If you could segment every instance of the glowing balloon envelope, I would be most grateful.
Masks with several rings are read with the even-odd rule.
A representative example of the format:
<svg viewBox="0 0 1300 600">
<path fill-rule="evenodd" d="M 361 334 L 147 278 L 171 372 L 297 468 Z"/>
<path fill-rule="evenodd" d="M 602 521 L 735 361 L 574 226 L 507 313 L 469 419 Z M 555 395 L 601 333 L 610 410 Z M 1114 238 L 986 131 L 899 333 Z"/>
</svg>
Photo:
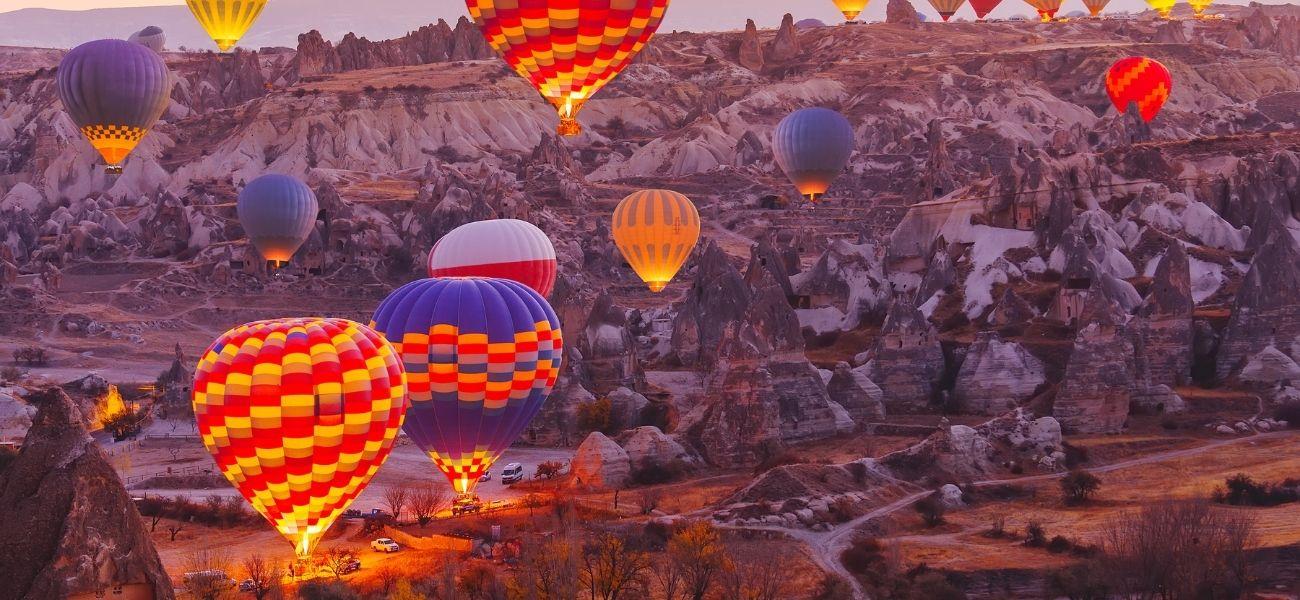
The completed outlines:
<svg viewBox="0 0 1300 600">
<path fill-rule="evenodd" d="M 1156 10 L 1160 17 L 1165 18 L 1169 18 L 1176 3 L 1175 0 L 1146 0 L 1146 2 L 1152 9 Z"/>
<path fill-rule="evenodd" d="M 545 297 L 550 295 L 555 283 L 557 268 L 555 249 L 546 234 L 533 224 L 517 219 L 494 219 L 469 223 L 456 228 L 437 241 L 429 256 L 428 273 L 430 277 L 469 276 L 503 278 L 523 283 Z"/>
<path fill-rule="evenodd" d="M 288 261 L 311 233 L 319 212 L 317 199 L 312 191 L 298 179 L 283 175 L 272 174 L 259 177 L 246 185 L 239 195 L 237 203 L 237 212 L 240 222 L 248 237 L 266 259 L 281 263 Z"/>
<path fill-rule="evenodd" d="M 860 13 L 865 9 L 870 0 L 834 0 L 834 4 L 842 13 L 846 21 L 852 21 L 857 18 Z"/>
<path fill-rule="evenodd" d="M 965 0 L 929 0 L 930 3 L 940 15 L 943 21 L 948 21 L 951 16 L 964 4 Z"/>
<path fill-rule="evenodd" d="M 651 38 L 662 20 L 670 0 L 465 0 L 470 14 L 479 26 L 488 42 L 516 72 L 528 80 L 557 111 L 561 119 L 557 131 L 562 135 L 576 135 L 581 132 L 575 116 L 587 100 L 622 71 Z"/>
<path fill-rule="evenodd" d="M 654 293 L 662 291 L 688 258 L 699 237 L 701 222 L 696 208 L 686 196 L 669 190 L 655 189 L 636 192 L 624 198 L 613 212 L 612 234 L 617 247 L 632 268 Z"/>
<path fill-rule="evenodd" d="M 480 478 L 522 432 L 539 411 L 558 377 L 563 349 L 560 323 L 549 303 L 531 288 L 510 280 L 483 278 L 434 278 L 407 283 L 382 301 L 370 325 L 386 337 L 400 353 L 407 371 L 409 403 L 404 431 L 427 454 L 460 494 L 472 493 Z"/>
<path fill-rule="evenodd" d="M 1089 11 L 1090 15 L 1094 17 L 1099 16 L 1104 9 L 1108 4 L 1110 0 L 1083 0 L 1084 5 Z"/>
<path fill-rule="evenodd" d="M 843 170 L 848 163 L 854 147 L 854 136 L 852 128 L 847 119 L 837 112 L 826 108 L 814 107 L 798 110 L 785 117 L 774 130 L 772 140 L 774 156 L 778 164 L 800 193 L 814 201 L 828 189 L 831 183 Z"/>
<path fill-rule="evenodd" d="M 309 555 L 326 530 L 356 498 L 388 456 L 406 410 L 403 368 L 397 353 L 376 331 L 346 319 L 306 319 L 260 321 L 242 325 L 224 333 L 203 353 L 196 370 L 193 392 L 194 413 L 201 439 L 227 480 L 293 545 L 300 558 Z"/>
<path fill-rule="evenodd" d="M 85 43 L 68 52 L 60 63 L 57 76 L 58 94 L 67 113 L 104 159 L 110 173 L 121 172 L 120 164 L 156 122 L 168 105 L 172 84 L 167 66 L 157 53 L 142 45 L 123 40 L 105 39 Z"/>
<path fill-rule="evenodd" d="M 1108 71 L 1105 82 L 1107 92 L 1114 106 L 1122 113 L 1127 111 L 1130 103 L 1135 103 L 1143 120 L 1148 122 L 1155 118 L 1168 98 L 1172 88 L 1172 81 L 1168 70 L 1159 62 L 1153 59 L 1135 56 L 1121 59 L 1113 64 Z"/>
<path fill-rule="evenodd" d="M 267 3 L 267 0 L 186 0 L 188 6 L 200 24 L 214 41 L 220 50 L 227 51 L 234 47 L 256 20 Z"/>
<path fill-rule="evenodd" d="M 970 0 L 971 5 L 976 14 L 978 19 L 983 20 L 990 12 L 1000 4 L 1002 0 Z"/>
<path fill-rule="evenodd" d="M 1042 22 L 1048 22 L 1052 21 L 1061 5 L 1061 0 L 1025 0 L 1026 3 L 1035 8 Z"/>
</svg>

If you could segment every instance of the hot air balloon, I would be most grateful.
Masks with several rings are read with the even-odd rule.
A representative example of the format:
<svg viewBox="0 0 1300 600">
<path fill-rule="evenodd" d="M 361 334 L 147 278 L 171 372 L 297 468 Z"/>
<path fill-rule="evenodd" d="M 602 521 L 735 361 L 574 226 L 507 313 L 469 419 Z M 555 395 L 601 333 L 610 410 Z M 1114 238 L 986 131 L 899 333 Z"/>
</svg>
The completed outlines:
<svg viewBox="0 0 1300 600">
<path fill-rule="evenodd" d="M 1135 103 L 1143 120 L 1148 122 L 1154 119 L 1168 98 L 1172 88 L 1172 81 L 1168 70 L 1159 62 L 1151 58 L 1133 56 L 1118 60 L 1110 67 L 1105 80 L 1107 92 L 1115 107 L 1122 113 L 1127 111 L 1130 103 Z"/>
<path fill-rule="evenodd" d="M 865 9 L 870 0 L 834 0 L 834 4 L 842 13 L 846 21 L 854 21 L 858 16 Z"/>
<path fill-rule="evenodd" d="M 1192 10 L 1195 17 L 1200 19 L 1203 15 L 1205 10 L 1212 4 L 1212 0 L 1188 0 L 1188 3 Z"/>
<path fill-rule="evenodd" d="M 1088 9 L 1091 16 L 1096 17 L 1100 15 L 1109 2 L 1111 0 L 1083 0 L 1084 5 Z"/>
<path fill-rule="evenodd" d="M 624 198 L 614 210 L 612 232 L 615 243 L 625 259 L 653 293 L 662 291 L 688 258 L 698 239 L 700 231 L 700 220 L 696 208 L 686 196 L 669 190 L 653 189 L 636 192 Z"/>
<path fill-rule="evenodd" d="M 798 110 L 783 118 L 774 130 L 772 140 L 773 151 L 778 164 L 802 195 L 814 201 L 828 189 L 831 183 L 843 170 L 847 164 L 854 147 L 854 134 L 849 121 L 837 112 L 826 108 L 813 107 Z"/>
<path fill-rule="evenodd" d="M 965 0 L 929 0 L 930 4 L 934 7 L 941 17 L 943 21 L 947 22 L 952 15 L 964 4 Z"/>
<path fill-rule="evenodd" d="M 256 20 L 266 4 L 268 0 L 186 0 L 190 10 L 221 51 L 227 51 L 234 47 Z"/>
<path fill-rule="evenodd" d="M 977 18 L 982 20 L 995 8 L 1000 4 L 1001 0 L 970 0 L 971 5 L 977 16 Z"/>
<path fill-rule="evenodd" d="M 1170 18 L 1173 9 L 1176 2 L 1175 0 L 1146 0 L 1146 2 L 1152 9 L 1156 10 L 1161 18 Z"/>
<path fill-rule="evenodd" d="M 158 54 L 142 45 L 123 40 L 105 39 L 85 43 L 68 52 L 60 63 L 57 76 L 57 90 L 65 110 L 106 162 L 107 173 L 121 173 L 121 163 L 158 119 L 167 107 L 172 86 L 169 70 Z"/>
<path fill-rule="evenodd" d="M 540 409 L 559 375 L 563 346 L 560 322 L 550 305 L 533 289 L 511 280 L 484 278 L 435 278 L 407 283 L 381 302 L 370 325 L 390 341 L 401 356 L 407 371 L 409 406 L 404 430 L 461 494 L 472 494 L 480 477 L 520 435 Z"/>
<path fill-rule="evenodd" d="M 388 456 L 406 410 L 404 372 L 397 352 L 377 333 L 364 325 L 343 319 L 300 318 L 252 322 L 227 331 L 204 352 L 195 373 L 192 402 L 201 439 L 227 480 L 293 545 L 299 557 L 307 557 L 326 530 L 356 498 Z"/>
<path fill-rule="evenodd" d="M 289 260 L 310 234 L 315 224 L 319 210 L 316 196 L 305 184 L 295 178 L 283 175 L 271 174 L 259 177 L 246 185 L 239 195 L 237 203 L 237 212 L 240 222 L 248 237 L 264 258 L 280 264 Z"/>
<path fill-rule="evenodd" d="M 556 254 L 550 239 L 538 228 L 530 223 L 514 219 L 496 219 L 469 223 L 456 228 L 437 241 L 429 256 L 428 271 L 430 277 L 467 276 L 506 278 L 522 283 L 545 297 L 549 295 L 554 286 L 557 271 Z"/>
<path fill-rule="evenodd" d="M 651 38 L 659 25 L 667 8 L 668 0 L 466 0 L 470 15 L 480 27 L 487 40 L 515 71 L 528 80 L 560 115 L 559 134 L 569 136 L 581 133 L 576 117 L 583 104 L 624 69 Z"/>
<path fill-rule="evenodd" d="M 1026 3 L 1035 8 L 1042 22 L 1049 22 L 1054 18 L 1055 14 L 1059 9 L 1061 5 L 1061 0 L 1025 0 Z"/>
<path fill-rule="evenodd" d="M 140 44 L 145 46 L 156 52 L 160 53 L 164 51 L 166 40 L 166 36 L 162 29 L 156 26 L 150 25 L 128 37 L 128 41 Z"/>
</svg>

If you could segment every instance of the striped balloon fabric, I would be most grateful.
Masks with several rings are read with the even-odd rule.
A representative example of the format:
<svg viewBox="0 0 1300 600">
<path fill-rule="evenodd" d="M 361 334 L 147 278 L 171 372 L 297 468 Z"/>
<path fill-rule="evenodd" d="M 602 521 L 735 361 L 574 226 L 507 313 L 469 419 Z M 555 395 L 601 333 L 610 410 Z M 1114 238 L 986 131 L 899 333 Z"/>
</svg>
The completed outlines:
<svg viewBox="0 0 1300 600">
<path fill-rule="evenodd" d="M 854 146 L 854 136 L 852 127 L 846 118 L 834 110 L 818 107 L 811 107 L 795 111 L 781 120 L 773 132 L 772 141 L 774 156 L 779 166 L 801 194 L 814 201 L 827 191 L 833 180 L 844 170 L 851 156 Z"/>
<path fill-rule="evenodd" d="M 172 84 L 167 66 L 157 53 L 142 45 L 118 39 L 105 39 L 85 43 L 68 52 L 60 62 L 57 77 L 57 90 L 65 110 L 109 166 L 111 172 L 120 172 L 119 165 L 137 145 L 166 109 L 170 96 Z"/>
<path fill-rule="evenodd" d="M 204 29 L 214 41 L 220 50 L 227 51 L 233 48 L 249 29 L 265 7 L 267 0 L 187 0 L 187 4 L 191 11 Z"/>
<path fill-rule="evenodd" d="M 1135 103 L 1143 120 L 1148 122 L 1155 118 L 1169 97 L 1172 87 L 1172 78 L 1164 65 L 1153 59 L 1135 56 L 1121 59 L 1111 66 L 1106 77 L 1106 90 L 1114 106 L 1122 113 L 1126 112 L 1130 103 Z"/>
<path fill-rule="evenodd" d="M 300 556 L 308 556 L 322 535 L 358 495 L 387 458 L 405 413 L 404 369 L 394 348 L 372 329 L 349 320 L 304 318 L 252 322 L 227 331 L 204 352 L 196 370 L 193 393 L 194 414 L 203 442 L 224 475 L 246 499 L 292 543 Z"/>
<path fill-rule="evenodd" d="M 1099 16 L 1109 2 L 1111 0 L 1083 0 L 1084 5 L 1089 11 L 1090 15 L 1094 17 Z"/>
<path fill-rule="evenodd" d="M 419 280 L 400 287 L 380 304 L 371 325 L 395 346 L 407 370 L 410 404 L 404 429 L 410 438 L 427 453 L 460 494 L 472 493 L 479 479 L 524 430 L 543 405 L 558 377 L 563 351 L 560 321 L 547 301 L 531 288 L 510 280 L 483 278 L 439 278 Z"/>
<path fill-rule="evenodd" d="M 581 132 L 575 118 L 583 103 L 623 70 L 654 34 L 666 11 L 669 0 L 465 0 L 470 15 L 481 28 L 486 39 L 516 72 L 525 78 L 555 107 L 561 118 L 558 132 L 562 135 L 575 135 Z"/>
<path fill-rule="evenodd" d="M 867 6 L 869 0 L 833 0 L 835 5 L 842 13 L 846 21 L 853 21 Z"/>
<path fill-rule="evenodd" d="M 528 286 L 543 296 L 549 296 L 554 286 L 557 272 L 556 254 L 552 242 L 542 230 L 529 222 L 513 219 L 495 219 L 469 223 L 456 228 L 441 238 L 430 252 L 428 263 L 429 277 L 472 276 L 510 279 Z"/>
<path fill-rule="evenodd" d="M 1146 2 L 1152 9 L 1156 10 L 1160 17 L 1165 18 L 1169 18 L 1176 3 L 1176 0 L 1146 0 Z"/>
<path fill-rule="evenodd" d="M 948 21 L 966 0 L 929 0 L 930 3 L 940 15 L 943 21 Z"/>
<path fill-rule="evenodd" d="M 699 237 L 701 222 L 696 208 L 686 196 L 669 190 L 653 189 L 636 192 L 621 200 L 613 214 L 612 235 L 617 246 L 629 264 L 654 293 L 662 291 L 675 275 L 689 256 Z"/>
<path fill-rule="evenodd" d="M 995 8 L 1000 4 L 1002 0 L 970 0 L 971 5 L 976 14 L 978 19 L 982 20 Z"/>
<path fill-rule="evenodd" d="M 1061 0 L 1025 0 L 1025 2 L 1034 8 L 1038 14 L 1042 22 L 1049 22 L 1053 20 L 1061 5 Z"/>
</svg>

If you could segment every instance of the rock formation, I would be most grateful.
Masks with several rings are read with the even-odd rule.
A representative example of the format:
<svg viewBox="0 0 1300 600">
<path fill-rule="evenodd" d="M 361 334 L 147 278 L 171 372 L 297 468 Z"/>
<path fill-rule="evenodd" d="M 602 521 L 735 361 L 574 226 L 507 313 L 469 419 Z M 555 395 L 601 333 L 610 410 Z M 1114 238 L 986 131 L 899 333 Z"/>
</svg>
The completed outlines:
<svg viewBox="0 0 1300 600">
<path fill-rule="evenodd" d="M 615 442 L 600 432 L 591 432 L 577 449 L 570 465 L 570 472 L 573 484 L 580 487 L 618 489 L 630 482 L 631 465 L 628 453 Z"/>
<path fill-rule="evenodd" d="M 756 72 L 761 72 L 765 64 L 762 45 L 755 22 L 751 19 L 747 19 L 744 32 L 741 37 L 737 61 L 742 66 Z"/>
<path fill-rule="evenodd" d="M 1135 352 L 1135 376 L 1134 405 L 1153 412 L 1167 411 L 1174 407 L 1170 405 L 1172 389 L 1189 383 L 1191 378 L 1193 339 L 1192 311 L 1195 305 L 1192 297 L 1189 262 L 1180 242 L 1171 239 L 1167 251 L 1157 267 L 1150 291 L 1130 329 Z M 1175 407 L 1182 401 L 1173 401 Z"/>
<path fill-rule="evenodd" d="M 1300 336 L 1300 293 L 1300 251 L 1295 240 L 1280 227 L 1258 250 L 1238 291 L 1233 311 L 1218 350 L 1216 375 L 1221 380 L 1242 367 L 1245 359 L 1271 345 L 1287 347 Z"/>
<path fill-rule="evenodd" d="M 1088 296 L 1062 384 L 1055 398 L 1053 414 L 1067 433 L 1117 433 L 1123 428 L 1129 414 L 1131 394 L 1134 386 L 1134 349 L 1124 330 L 1126 316 L 1114 301 L 1101 292 L 1099 285 L 1094 285 Z"/>
<path fill-rule="evenodd" d="M 827 385 L 827 392 L 831 400 L 842 406 L 858 424 L 882 419 L 885 415 L 882 390 L 871 380 L 863 368 L 853 368 L 846 362 L 838 362 Z"/>
<path fill-rule="evenodd" d="M 643 468 L 650 464 L 666 465 L 672 463 L 676 463 L 684 465 L 694 463 L 695 459 L 680 443 L 663 433 L 658 427 L 649 426 L 635 428 L 622 436 L 621 446 L 625 451 L 633 468 Z"/>
<path fill-rule="evenodd" d="M 628 326 L 626 310 L 616 306 L 607 291 L 598 296 L 589 316 L 583 335 L 578 341 L 583 360 L 583 366 L 594 393 L 605 394 L 618 387 L 637 389 L 643 385 L 643 376 L 636 352 L 636 344 Z"/>
<path fill-rule="evenodd" d="M 919 25 L 919 20 L 914 6 L 907 0 L 889 0 L 886 9 L 886 22 L 900 24 L 915 27 Z"/>
<path fill-rule="evenodd" d="M 26 398 L 39 409 L 19 454 L 0 476 L 0 533 L 6 541 L 5 559 L 0 561 L 1 599 L 41 600 L 82 595 L 87 598 L 121 589 L 129 598 L 173 599 L 172 583 L 163 568 L 152 541 L 130 497 L 107 458 L 89 436 L 73 403 L 58 387 L 37 391 Z"/>
<path fill-rule="evenodd" d="M 871 359 L 870 377 L 882 390 L 886 412 L 890 414 L 927 412 L 938 397 L 938 384 L 943 377 L 945 363 L 937 332 L 916 307 L 903 299 L 895 301 L 886 318 Z"/>
<path fill-rule="evenodd" d="M 787 62 L 797 57 L 801 51 L 797 30 L 795 30 L 793 16 L 789 13 L 785 13 L 775 36 L 764 48 L 764 54 L 765 62 L 776 63 Z"/>
<path fill-rule="evenodd" d="M 953 394 L 963 412 L 987 415 L 998 415 L 1013 409 L 1022 401 L 1028 399 L 1046 381 L 1045 368 L 1041 361 L 1015 342 L 1003 342 L 996 332 L 981 332 L 967 351 L 954 385 Z"/>
<path fill-rule="evenodd" d="M 465 17 L 460 17 L 454 29 L 441 19 L 435 24 L 425 26 L 400 38 L 378 42 L 373 42 L 349 33 L 335 46 L 314 30 L 299 36 L 297 52 L 291 64 L 286 79 L 293 83 L 303 77 L 326 73 L 334 73 L 373 68 L 416 65 L 438 62 L 486 59 L 495 55 L 475 25 Z"/>
</svg>

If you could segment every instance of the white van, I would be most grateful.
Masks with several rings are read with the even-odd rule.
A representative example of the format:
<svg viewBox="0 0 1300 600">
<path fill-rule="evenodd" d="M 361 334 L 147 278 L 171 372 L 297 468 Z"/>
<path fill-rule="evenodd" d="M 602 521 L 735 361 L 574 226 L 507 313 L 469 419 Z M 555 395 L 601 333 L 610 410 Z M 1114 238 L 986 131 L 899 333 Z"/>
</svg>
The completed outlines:
<svg viewBox="0 0 1300 600">
<path fill-rule="evenodd" d="M 502 484 L 508 485 L 522 481 L 524 477 L 523 466 L 517 462 L 506 464 L 502 471 L 500 478 Z"/>
</svg>

